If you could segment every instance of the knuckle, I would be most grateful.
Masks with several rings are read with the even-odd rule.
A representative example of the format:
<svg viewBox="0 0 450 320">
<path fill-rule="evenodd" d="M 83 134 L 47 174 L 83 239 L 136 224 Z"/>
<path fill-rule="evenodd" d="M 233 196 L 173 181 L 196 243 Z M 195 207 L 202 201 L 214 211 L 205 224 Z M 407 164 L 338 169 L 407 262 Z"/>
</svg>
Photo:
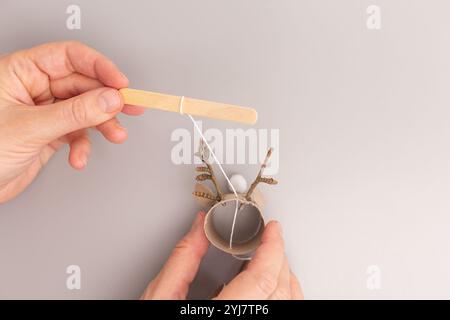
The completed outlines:
<svg viewBox="0 0 450 320">
<path fill-rule="evenodd" d="M 183 240 L 179 241 L 173 250 L 173 255 L 176 256 L 180 255 L 191 250 L 192 247 L 189 241 L 185 239 L 181 239 Z"/>
<path fill-rule="evenodd" d="M 78 124 L 85 124 L 87 119 L 87 113 L 85 103 L 82 98 L 75 98 L 67 112 L 66 116 L 75 123 Z"/>
<path fill-rule="evenodd" d="M 272 274 L 267 272 L 262 272 L 260 273 L 255 275 L 256 279 L 256 283 L 258 288 L 263 294 L 268 296 L 270 295 L 276 290 L 277 286 L 277 281 L 276 277 Z"/>
<path fill-rule="evenodd" d="M 291 298 L 291 293 L 284 289 L 278 288 L 278 290 L 277 288 L 273 294 L 272 293 L 272 298 L 276 300 L 290 300 Z"/>
</svg>

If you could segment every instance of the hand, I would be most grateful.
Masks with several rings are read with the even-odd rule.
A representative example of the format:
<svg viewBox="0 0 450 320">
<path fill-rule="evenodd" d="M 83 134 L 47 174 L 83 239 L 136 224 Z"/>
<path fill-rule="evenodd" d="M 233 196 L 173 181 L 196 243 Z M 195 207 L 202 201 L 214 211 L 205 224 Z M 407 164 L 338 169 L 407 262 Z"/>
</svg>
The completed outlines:
<svg viewBox="0 0 450 320">
<path fill-rule="evenodd" d="M 253 258 L 242 272 L 235 277 L 229 284 L 225 286 L 215 299 L 261 300 L 268 299 L 303 299 L 302 291 L 299 283 L 294 274 L 290 271 L 288 261 L 285 254 L 281 228 L 279 223 L 272 221 L 266 227 L 262 239 L 262 243 L 255 253 Z M 146 299 L 186 299 L 190 283 L 194 280 L 202 258 L 206 253 L 209 244 L 203 230 L 204 213 L 200 213 L 195 220 L 190 231 L 179 243 L 163 268 L 157 276 L 148 286 L 141 298 Z"/>
<path fill-rule="evenodd" d="M 86 166 L 91 146 L 86 128 L 96 127 L 108 141 L 120 143 L 126 139 L 127 133 L 115 117 L 120 112 L 135 116 L 144 112 L 140 107 L 124 106 L 121 96 L 117 90 L 128 86 L 128 80 L 111 61 L 91 48 L 76 42 L 64 42 L 47 44 L 0 57 L 0 204 L 16 196 L 29 185 L 59 147 L 65 143 L 70 144 L 69 162 L 75 169 L 81 169 Z"/>
</svg>

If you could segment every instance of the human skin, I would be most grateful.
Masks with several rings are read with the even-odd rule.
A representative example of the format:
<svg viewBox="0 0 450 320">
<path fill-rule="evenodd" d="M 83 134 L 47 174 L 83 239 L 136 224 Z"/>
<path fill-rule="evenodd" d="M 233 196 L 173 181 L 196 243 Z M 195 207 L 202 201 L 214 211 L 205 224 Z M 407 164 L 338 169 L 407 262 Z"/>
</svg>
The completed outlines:
<svg viewBox="0 0 450 320">
<path fill-rule="evenodd" d="M 291 272 L 285 252 L 281 226 L 279 222 L 271 221 L 267 225 L 263 234 L 261 244 L 256 251 L 254 257 L 238 275 L 228 284 L 222 290 L 214 299 L 237 300 L 267 300 L 271 299 L 294 300 L 303 299 L 302 289 L 295 275 Z M 150 283 L 140 299 L 186 299 L 190 283 L 194 280 L 203 257 L 207 251 L 209 243 L 204 233 L 203 225 L 205 213 L 199 213 L 194 222 L 191 229 L 175 248 L 164 266 L 154 280 Z"/>
<path fill-rule="evenodd" d="M 143 113 L 143 109 L 135 106 L 125 106 L 117 89 L 128 87 L 128 80 L 110 60 L 93 49 L 77 42 L 51 43 L 5 55 L 0 58 L 0 204 L 12 199 L 22 192 L 35 178 L 42 168 L 62 145 L 67 143 L 70 147 L 69 164 L 77 170 L 86 167 L 91 147 L 87 128 L 97 128 L 109 142 L 122 143 L 127 139 L 127 131 L 120 124 L 116 117 L 121 112 L 130 115 L 138 115 Z"/>
<path fill-rule="evenodd" d="M 77 42 L 47 43 L 37 47 L 0 56 L 0 204 L 9 201 L 21 193 L 36 177 L 42 168 L 62 145 L 68 144 L 70 148 L 68 161 L 73 168 L 81 170 L 86 166 L 91 148 L 88 132 L 88 128 L 96 128 L 109 142 L 122 143 L 127 137 L 127 131 L 120 124 L 116 117 L 120 112 L 130 115 L 139 115 L 143 113 L 143 108 L 125 105 L 117 89 L 128 87 L 128 80 L 110 60 L 93 49 Z M 252 260 L 243 271 L 232 280 L 218 295 L 216 299 L 303 299 L 299 283 L 291 271 L 285 254 L 281 227 L 278 222 L 271 222 L 266 227 L 261 244 Z M 200 263 L 207 250 L 209 244 L 203 230 L 204 213 L 200 213 L 195 220 L 192 229 L 180 242 L 159 274 L 150 284 L 142 296 L 143 299 L 185 299 L 191 282 L 195 277 Z"/>
</svg>

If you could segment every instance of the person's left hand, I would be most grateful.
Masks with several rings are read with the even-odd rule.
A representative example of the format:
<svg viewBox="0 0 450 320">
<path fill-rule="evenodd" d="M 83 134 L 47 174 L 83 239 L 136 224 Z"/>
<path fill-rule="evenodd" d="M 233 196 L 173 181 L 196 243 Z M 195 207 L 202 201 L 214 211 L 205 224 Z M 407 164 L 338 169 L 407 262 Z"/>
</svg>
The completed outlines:
<svg viewBox="0 0 450 320">
<path fill-rule="evenodd" d="M 63 42 L 46 44 L 0 57 L 0 203 L 6 202 L 16 196 L 29 185 L 59 147 L 65 143 L 70 144 L 69 162 L 75 169 L 81 169 L 86 166 L 91 146 L 86 128 L 96 127 L 106 139 L 114 143 L 122 143 L 127 137 L 127 132 L 118 122 L 116 115 L 121 112 L 131 115 L 142 114 L 143 108 L 124 105 L 118 89 L 128 86 L 128 80 L 110 60 L 96 51 L 78 42 Z"/>
<path fill-rule="evenodd" d="M 186 299 L 189 290 L 189 286 L 195 277 L 199 268 L 201 262 L 209 247 L 209 243 L 203 230 L 203 226 L 205 213 L 199 212 L 196 217 L 189 232 L 185 236 L 175 247 L 170 257 L 155 279 L 151 281 L 144 292 L 141 297 L 142 300 L 182 300 Z"/>
</svg>

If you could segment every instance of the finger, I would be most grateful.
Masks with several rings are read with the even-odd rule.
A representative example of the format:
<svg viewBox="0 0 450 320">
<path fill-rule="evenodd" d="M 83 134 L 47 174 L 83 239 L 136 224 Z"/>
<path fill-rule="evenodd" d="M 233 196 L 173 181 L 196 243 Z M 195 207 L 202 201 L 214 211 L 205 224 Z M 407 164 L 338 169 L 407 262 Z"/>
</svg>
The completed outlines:
<svg viewBox="0 0 450 320">
<path fill-rule="evenodd" d="M 141 115 L 145 112 L 145 108 L 137 106 L 127 105 L 126 104 L 122 110 L 123 113 L 128 115 L 135 116 Z"/>
<path fill-rule="evenodd" d="M 44 142 L 54 140 L 69 133 L 82 129 L 96 126 L 113 118 L 120 111 L 123 106 L 123 101 L 121 95 L 117 90 L 108 88 L 102 88 L 90 91 L 70 99 L 64 100 L 54 104 L 35 108 L 34 112 L 23 113 L 25 117 L 31 118 L 22 124 L 27 127 L 23 134 L 28 134 Z"/>
<path fill-rule="evenodd" d="M 209 243 L 204 233 L 203 227 L 204 219 L 204 213 L 199 213 L 195 220 L 191 229 L 187 235 L 180 241 L 174 250 L 163 268 L 153 283 L 151 289 L 144 294 L 144 298 L 161 299 L 185 299 L 187 295 L 188 289 L 190 284 L 196 276 L 200 263 L 208 248 Z"/>
<path fill-rule="evenodd" d="M 51 82 L 51 91 L 54 97 L 59 100 L 68 99 L 86 92 L 95 89 L 99 88 L 104 87 L 104 84 L 97 80 L 78 73 L 74 73 L 63 78 L 55 80 Z M 125 105 L 122 110 L 122 113 L 129 115 L 142 115 L 146 109 L 138 106 Z"/>
<path fill-rule="evenodd" d="M 267 225 L 263 234 L 260 247 L 256 250 L 255 255 L 248 265 L 247 269 L 234 278 L 222 291 L 217 299 L 247 299 L 251 300 L 266 299 L 274 292 L 278 284 L 278 278 L 284 262 L 284 245 L 282 235 L 281 227 L 278 222 L 272 221 Z"/>
<path fill-rule="evenodd" d="M 44 167 L 51 158 L 60 148 L 65 143 L 58 140 L 56 140 L 43 147 L 39 155 L 39 161 L 43 167 Z"/>
<path fill-rule="evenodd" d="M 277 287 L 270 297 L 271 300 L 289 300 L 291 299 L 290 276 L 290 270 L 288 261 L 286 256 L 285 256 L 282 268 L 279 275 Z"/>
<path fill-rule="evenodd" d="M 26 55 L 37 65 L 39 69 L 46 73 L 52 80 L 63 78 L 73 73 L 79 73 L 92 78 L 97 79 L 106 86 L 112 87 L 118 89 L 123 88 L 128 86 L 128 80 L 119 70 L 113 62 L 95 50 L 81 43 L 74 41 L 69 42 L 49 43 L 26 50 Z"/>
<path fill-rule="evenodd" d="M 271 221 L 267 226 L 262 237 L 261 244 L 259 248 L 257 249 L 253 258 L 249 263 L 248 268 L 249 271 L 256 272 L 267 270 L 272 270 L 274 274 L 278 275 L 279 270 L 281 269 L 284 258 L 284 243 L 283 239 L 281 226 L 279 222 L 275 221 Z"/>
<path fill-rule="evenodd" d="M 95 89 L 99 88 L 104 87 L 104 84 L 98 80 L 89 77 L 78 73 L 73 73 L 65 77 L 54 80 L 50 84 L 51 91 L 54 97 L 58 99 L 68 99 L 86 92 Z"/>
<path fill-rule="evenodd" d="M 113 119 L 107 121 L 97 126 L 97 128 L 107 140 L 113 143 L 123 143 L 127 138 L 127 129 L 122 126 L 117 118 L 113 118 Z"/>
<path fill-rule="evenodd" d="M 304 298 L 304 297 L 301 286 L 296 276 L 291 271 L 290 276 L 290 282 L 291 292 L 291 296 L 293 300 L 303 300 Z"/>
<path fill-rule="evenodd" d="M 84 129 L 74 133 L 70 139 L 69 163 L 72 167 L 78 170 L 84 169 L 86 167 L 91 148 L 91 143 L 86 129 Z"/>
</svg>

